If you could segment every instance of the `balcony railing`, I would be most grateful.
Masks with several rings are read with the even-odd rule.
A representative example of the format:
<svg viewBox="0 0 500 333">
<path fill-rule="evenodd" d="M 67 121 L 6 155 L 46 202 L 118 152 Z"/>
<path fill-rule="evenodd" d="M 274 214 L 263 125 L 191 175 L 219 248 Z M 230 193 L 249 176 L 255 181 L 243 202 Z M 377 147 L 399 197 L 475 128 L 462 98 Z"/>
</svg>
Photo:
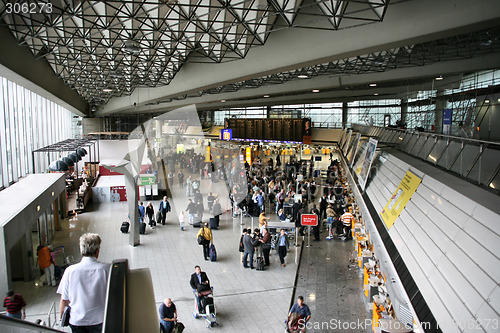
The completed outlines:
<svg viewBox="0 0 500 333">
<path fill-rule="evenodd" d="M 400 130 L 400 129 L 352 124 L 352 130 L 359 132 L 363 135 L 376 138 L 381 143 L 388 144 L 406 153 L 449 171 L 467 179 L 476 184 L 486 186 L 498 193 L 500 189 L 500 143 L 445 135 L 408 130 Z"/>
</svg>

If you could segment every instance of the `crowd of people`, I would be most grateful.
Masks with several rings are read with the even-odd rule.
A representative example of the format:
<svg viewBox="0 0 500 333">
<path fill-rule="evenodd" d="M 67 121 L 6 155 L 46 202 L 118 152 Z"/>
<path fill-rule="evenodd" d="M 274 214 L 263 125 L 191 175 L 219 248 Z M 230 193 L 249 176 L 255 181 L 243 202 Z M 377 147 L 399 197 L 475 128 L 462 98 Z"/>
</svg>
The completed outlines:
<svg viewBox="0 0 500 333">
<path fill-rule="evenodd" d="M 220 197 L 215 192 L 202 193 L 200 181 L 205 178 L 223 179 L 229 191 L 233 215 L 246 214 L 258 218 L 259 227 L 254 229 L 244 228 L 239 243 L 243 268 L 255 269 L 261 259 L 263 267 L 271 265 L 270 252 L 274 247 L 283 268 L 287 266 L 285 261 L 290 245 L 290 241 L 286 231 L 267 227 L 270 221 L 292 222 L 303 236 L 306 230 L 300 223 L 302 214 L 317 214 L 320 222 L 313 230 L 314 241 L 319 241 L 322 230 L 322 221 L 326 221 L 328 233 L 327 240 L 337 236 L 349 241 L 351 233 L 350 229 L 354 218 L 351 207 L 353 200 L 339 162 L 330 156 L 330 164 L 327 170 L 326 183 L 320 181 L 320 170 L 316 168 L 313 157 L 309 160 L 297 160 L 293 155 L 288 163 L 282 164 L 279 152 L 275 160 L 271 157 L 264 161 L 258 157 L 250 164 L 238 165 L 233 161 L 222 161 L 220 165 L 204 162 L 204 156 L 189 150 L 183 154 L 160 152 L 158 163 L 167 165 L 169 186 L 184 189 L 188 200 L 185 208 L 177 211 L 181 231 L 188 224 L 201 227 L 196 236 L 203 248 L 204 259 L 209 260 L 209 245 L 213 244 L 212 229 L 219 227 L 219 218 L 223 213 Z M 60 313 L 70 304 L 72 313 L 70 323 L 73 332 L 99 332 L 102 327 L 107 278 L 110 269 L 109 264 L 98 263 L 101 240 L 97 234 L 85 234 L 80 239 L 80 250 L 83 258 L 80 263 L 67 268 L 56 291 L 61 295 Z M 139 205 L 140 223 L 149 224 L 151 228 L 165 224 L 173 208 L 165 195 L 156 209 L 151 202 Z M 166 298 L 159 308 L 161 325 L 165 332 L 169 332 L 177 320 L 177 313 L 175 305 L 170 298 Z M 41 247 L 38 254 L 39 264 L 49 278 L 48 283 L 55 286 L 53 261 L 48 248 Z M 8 306 L 8 313 L 19 317 L 25 306 L 22 296 L 11 291 L 4 301 L 4 306 Z M 195 289 L 207 279 L 197 265 L 196 271 L 191 278 L 191 286 Z M 308 321 L 311 313 L 303 306 L 300 297 L 296 310 Z M 215 223 L 202 223 L 206 206 Z M 92 279 L 84 278 L 92 270 Z"/>
</svg>

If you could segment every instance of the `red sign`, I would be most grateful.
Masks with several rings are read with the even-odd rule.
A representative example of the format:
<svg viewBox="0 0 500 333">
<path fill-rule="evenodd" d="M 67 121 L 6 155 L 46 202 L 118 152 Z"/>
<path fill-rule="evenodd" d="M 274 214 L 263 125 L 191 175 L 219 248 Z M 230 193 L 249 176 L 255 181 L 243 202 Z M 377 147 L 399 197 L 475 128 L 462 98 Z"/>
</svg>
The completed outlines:
<svg viewBox="0 0 500 333">
<path fill-rule="evenodd" d="M 123 201 L 127 201 L 127 199 L 126 186 L 111 186 L 110 189 L 110 201 L 113 202 Z"/>
<path fill-rule="evenodd" d="M 318 224 L 318 216 L 315 214 L 302 214 L 301 217 L 301 225 L 304 226 L 317 226 Z"/>
</svg>

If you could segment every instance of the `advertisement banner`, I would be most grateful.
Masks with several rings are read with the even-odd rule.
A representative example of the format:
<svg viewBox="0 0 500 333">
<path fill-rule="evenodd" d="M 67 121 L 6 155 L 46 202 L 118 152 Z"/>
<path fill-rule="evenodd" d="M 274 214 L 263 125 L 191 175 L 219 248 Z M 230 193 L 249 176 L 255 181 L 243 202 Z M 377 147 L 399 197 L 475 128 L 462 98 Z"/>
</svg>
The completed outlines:
<svg viewBox="0 0 500 333">
<path fill-rule="evenodd" d="M 360 133 L 356 133 L 355 137 L 353 138 L 348 146 L 348 148 L 346 152 L 346 157 L 348 160 L 350 165 L 351 163 L 351 159 L 353 159 L 353 154 L 356 149 L 358 143 L 361 136 L 361 134 Z"/>
<path fill-rule="evenodd" d="M 343 154 L 344 152 L 344 156 L 346 156 L 346 151 L 351 140 L 352 133 L 352 129 L 350 129 L 346 139 L 343 144 L 342 149 Z"/>
<path fill-rule="evenodd" d="M 380 214 L 386 225 L 388 229 L 390 229 L 409 201 L 421 182 L 421 179 L 414 174 L 408 170 L 398 187 Z"/>
<path fill-rule="evenodd" d="M 358 177 L 358 182 L 360 186 L 362 191 L 364 191 L 366 183 L 369 173 L 374 157 L 378 141 L 370 137 L 365 154 L 362 160 L 362 163 L 359 168 L 355 170 Z"/>
<path fill-rule="evenodd" d="M 360 146 L 359 142 L 361 137 L 361 133 L 357 133 L 355 140 L 355 142 L 351 152 L 352 155 L 349 157 L 350 165 L 351 169 L 353 167 L 355 159 L 359 151 Z"/>
<path fill-rule="evenodd" d="M 111 186 L 110 189 L 110 201 L 112 202 L 127 201 L 127 197 L 126 188 L 125 186 Z"/>
</svg>

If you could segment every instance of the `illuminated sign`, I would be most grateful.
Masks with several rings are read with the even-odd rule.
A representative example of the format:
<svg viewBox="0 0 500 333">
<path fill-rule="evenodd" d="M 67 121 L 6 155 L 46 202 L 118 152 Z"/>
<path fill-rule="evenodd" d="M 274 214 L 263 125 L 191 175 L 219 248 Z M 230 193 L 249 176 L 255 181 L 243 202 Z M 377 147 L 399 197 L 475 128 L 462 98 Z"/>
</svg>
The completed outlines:
<svg viewBox="0 0 500 333">
<path fill-rule="evenodd" d="M 252 149 L 251 147 L 247 147 L 246 150 L 246 155 L 245 153 L 246 159 L 246 161 L 250 166 L 252 162 Z"/>
<path fill-rule="evenodd" d="M 212 162 L 211 153 L 211 147 L 209 146 L 208 145 L 205 149 L 205 162 Z"/>
<path fill-rule="evenodd" d="M 221 129 L 220 132 L 220 138 L 221 140 L 225 140 L 227 141 L 232 140 L 232 129 Z"/>
</svg>

